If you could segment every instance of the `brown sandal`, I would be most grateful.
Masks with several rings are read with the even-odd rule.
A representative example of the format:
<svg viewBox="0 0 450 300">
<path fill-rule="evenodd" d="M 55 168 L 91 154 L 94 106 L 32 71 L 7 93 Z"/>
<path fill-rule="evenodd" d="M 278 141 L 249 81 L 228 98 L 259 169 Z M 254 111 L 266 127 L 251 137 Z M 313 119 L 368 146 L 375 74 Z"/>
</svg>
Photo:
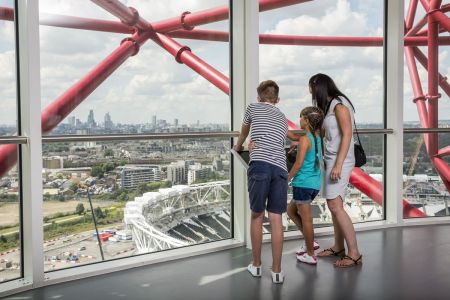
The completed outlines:
<svg viewBox="0 0 450 300">
<path fill-rule="evenodd" d="M 352 261 L 350 264 L 346 265 L 337 265 L 335 261 L 334 265 L 335 267 L 342 268 L 346 268 L 356 266 L 360 264 L 362 264 L 362 255 L 360 255 L 357 259 L 353 259 L 353 258 L 347 255 L 345 255 L 339 260 L 348 260 Z"/>
<path fill-rule="evenodd" d="M 339 251 L 336 251 L 331 248 L 328 248 L 323 250 L 316 256 L 321 257 L 338 256 L 342 255 L 344 253 L 345 255 L 345 248 Z M 324 251 L 332 252 L 328 255 L 320 255 L 320 253 L 326 252 Z"/>
</svg>

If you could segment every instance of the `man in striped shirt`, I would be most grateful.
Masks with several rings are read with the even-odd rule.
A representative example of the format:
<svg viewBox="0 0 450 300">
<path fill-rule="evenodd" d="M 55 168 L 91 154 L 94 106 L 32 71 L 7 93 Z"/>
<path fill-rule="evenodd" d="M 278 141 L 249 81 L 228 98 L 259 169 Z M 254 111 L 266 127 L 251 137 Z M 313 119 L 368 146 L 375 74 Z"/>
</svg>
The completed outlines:
<svg viewBox="0 0 450 300">
<path fill-rule="evenodd" d="M 255 277 L 261 277 L 261 260 L 262 226 L 264 212 L 267 208 L 272 231 L 271 235 L 273 260 L 271 273 L 273 283 L 283 283 L 284 274 L 281 268 L 281 262 L 283 243 L 282 213 L 286 211 L 287 204 L 288 174 L 286 165 L 285 140 L 288 135 L 292 140 L 299 139 L 296 135 L 288 131 L 287 117 L 275 106 L 279 101 L 279 86 L 273 81 L 269 80 L 261 82 L 257 89 L 259 102 L 250 104 L 246 110 L 238 141 L 233 149 L 240 152 L 245 141 L 250 132 L 251 141 L 258 145 L 250 153 L 250 164 L 247 172 L 248 178 L 248 188 L 251 212 L 251 236 L 253 261 L 248 267 L 248 271 Z"/>
</svg>

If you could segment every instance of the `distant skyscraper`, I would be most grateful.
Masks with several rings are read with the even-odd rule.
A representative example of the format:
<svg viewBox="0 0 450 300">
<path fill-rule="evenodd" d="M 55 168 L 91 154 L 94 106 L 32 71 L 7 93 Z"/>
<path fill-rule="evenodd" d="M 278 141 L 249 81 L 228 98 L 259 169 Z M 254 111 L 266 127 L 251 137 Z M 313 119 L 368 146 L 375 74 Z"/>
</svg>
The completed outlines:
<svg viewBox="0 0 450 300">
<path fill-rule="evenodd" d="M 152 118 L 152 123 L 153 127 L 156 127 L 157 120 L 156 115 L 153 115 Z"/>
<path fill-rule="evenodd" d="M 112 129 L 114 125 L 113 123 L 110 115 L 109 112 L 105 114 L 104 119 L 104 125 L 105 129 Z"/>
<path fill-rule="evenodd" d="M 87 121 L 87 125 L 93 127 L 91 126 L 95 126 L 95 123 L 94 114 L 93 110 L 90 110 L 89 113 Z"/>
<path fill-rule="evenodd" d="M 178 124 L 179 122 L 177 118 L 175 118 L 174 121 L 174 126 L 177 127 L 178 127 Z"/>
<path fill-rule="evenodd" d="M 68 124 L 73 127 L 74 126 L 76 125 L 76 120 L 75 116 L 70 116 L 68 119 Z"/>
</svg>

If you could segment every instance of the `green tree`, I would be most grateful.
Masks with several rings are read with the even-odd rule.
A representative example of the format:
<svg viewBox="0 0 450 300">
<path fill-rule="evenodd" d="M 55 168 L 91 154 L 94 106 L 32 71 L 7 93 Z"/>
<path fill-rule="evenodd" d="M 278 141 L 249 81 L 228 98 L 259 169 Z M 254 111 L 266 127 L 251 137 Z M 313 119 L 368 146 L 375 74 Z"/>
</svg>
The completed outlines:
<svg viewBox="0 0 450 300">
<path fill-rule="evenodd" d="M 114 156 L 114 151 L 111 149 L 106 149 L 104 152 L 104 156 L 106 157 L 110 156 Z"/>
<path fill-rule="evenodd" d="M 103 177 L 104 173 L 101 166 L 95 165 L 97 166 L 93 166 L 91 170 L 91 176 L 101 178 Z"/>
<path fill-rule="evenodd" d="M 94 215 L 97 219 L 101 219 L 105 217 L 104 213 L 100 207 L 96 207 L 95 209 L 94 207 Z"/>
<path fill-rule="evenodd" d="M 76 211 L 75 209 L 76 214 L 81 215 L 85 212 L 85 208 L 83 204 L 84 203 L 78 203 L 76 207 Z"/>
</svg>

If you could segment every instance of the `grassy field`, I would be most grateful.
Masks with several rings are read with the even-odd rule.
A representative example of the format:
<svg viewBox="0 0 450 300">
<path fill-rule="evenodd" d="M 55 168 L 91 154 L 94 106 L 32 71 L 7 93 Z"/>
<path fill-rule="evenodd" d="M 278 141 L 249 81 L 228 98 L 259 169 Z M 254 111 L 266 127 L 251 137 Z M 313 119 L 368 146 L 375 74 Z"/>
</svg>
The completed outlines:
<svg viewBox="0 0 450 300">
<path fill-rule="evenodd" d="M 43 209 L 44 213 L 44 217 L 49 216 L 55 215 L 57 213 L 65 213 L 74 212 L 76 207 L 79 202 L 83 203 L 86 210 L 90 209 L 88 200 L 86 199 L 80 201 L 70 200 L 72 201 L 44 201 Z M 19 223 L 19 203 L 0 203 L 0 226 L 14 225 Z M 94 199 L 93 204 L 94 207 L 106 207 L 115 206 L 118 202 L 110 201 L 95 201 Z"/>
</svg>

